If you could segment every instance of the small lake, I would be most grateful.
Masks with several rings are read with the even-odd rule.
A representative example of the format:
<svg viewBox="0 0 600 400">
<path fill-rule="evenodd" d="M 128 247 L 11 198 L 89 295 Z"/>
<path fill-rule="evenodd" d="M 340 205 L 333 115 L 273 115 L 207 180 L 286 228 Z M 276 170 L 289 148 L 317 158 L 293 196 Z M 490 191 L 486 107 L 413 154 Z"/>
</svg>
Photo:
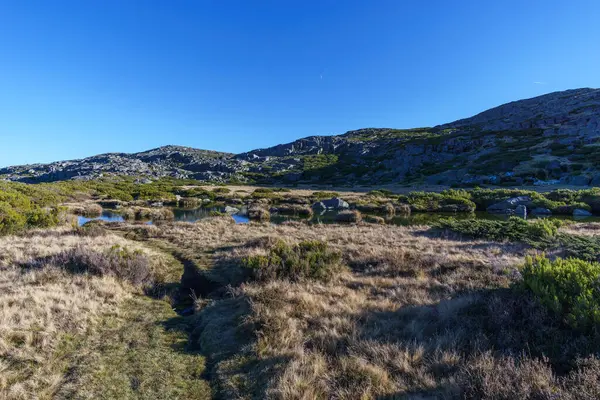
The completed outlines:
<svg viewBox="0 0 600 400">
<path fill-rule="evenodd" d="M 192 223 L 204 218 L 211 216 L 211 212 L 219 210 L 214 209 L 200 208 L 193 209 L 171 208 L 175 217 L 174 221 L 187 222 Z M 78 216 L 78 225 L 82 226 L 91 221 L 98 220 L 109 222 L 124 222 L 126 221 L 121 214 L 113 210 L 107 210 L 105 209 L 99 217 L 90 218 L 81 216 Z M 233 219 L 238 223 L 248 223 L 249 219 L 245 216 L 239 215 L 232 215 Z M 145 220 L 141 221 L 151 224 L 152 220 Z"/>
<path fill-rule="evenodd" d="M 476 212 L 474 213 L 413 213 L 407 216 L 395 216 L 390 218 L 386 218 L 386 223 L 401 226 L 424 225 L 429 225 L 445 218 L 453 217 L 457 219 L 474 219 L 501 220 L 509 217 L 505 215 L 492 214 L 485 212 Z M 218 209 L 198 208 L 191 209 L 179 208 L 171 208 L 175 217 L 175 221 L 188 222 L 192 223 L 211 216 L 211 212 L 218 211 Z M 78 223 L 80 227 L 90 221 L 96 220 L 100 220 L 108 222 L 125 222 L 124 218 L 117 212 L 112 210 L 104 210 L 101 216 L 94 218 L 78 217 Z M 311 223 L 334 223 L 337 212 L 327 212 L 320 214 L 316 214 L 308 221 Z M 600 216 L 584 217 L 560 216 L 550 216 L 546 218 L 577 221 L 578 222 L 600 222 Z M 271 222 L 277 224 L 287 221 L 300 221 L 309 219 L 289 215 L 271 214 Z M 233 214 L 232 216 L 236 223 L 248 223 L 249 219 L 245 216 Z M 534 219 L 536 216 L 530 216 L 529 219 Z M 144 221 L 148 223 L 152 223 L 152 221 Z"/>
</svg>

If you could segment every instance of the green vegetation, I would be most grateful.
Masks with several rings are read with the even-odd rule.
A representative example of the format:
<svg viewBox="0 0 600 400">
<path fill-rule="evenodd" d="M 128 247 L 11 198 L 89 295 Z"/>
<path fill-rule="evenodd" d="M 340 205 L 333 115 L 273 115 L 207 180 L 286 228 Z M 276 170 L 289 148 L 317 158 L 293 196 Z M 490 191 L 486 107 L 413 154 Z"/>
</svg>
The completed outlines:
<svg viewBox="0 0 600 400">
<path fill-rule="evenodd" d="M 521 242 L 541 250 L 559 249 L 566 257 L 573 257 L 589 261 L 600 261 L 600 236 L 589 236 L 575 235 L 559 232 L 559 228 L 567 223 L 566 221 L 543 219 L 533 220 L 529 222 L 517 217 L 511 217 L 507 220 L 484 220 L 480 219 L 460 220 L 453 218 L 444 219 L 434 224 L 435 228 L 447 229 L 473 238 L 479 238 L 497 241 Z"/>
<path fill-rule="evenodd" d="M 337 192 L 325 191 L 317 191 L 312 194 L 313 198 L 317 201 L 338 197 L 341 195 Z"/>
<path fill-rule="evenodd" d="M 266 281 L 277 279 L 284 279 L 295 281 L 310 279 L 321 281 L 331 281 L 343 268 L 340 253 L 329 248 L 327 243 L 320 241 L 303 241 L 297 244 L 290 245 L 279 239 L 269 247 L 267 255 L 258 255 L 246 257 L 242 261 L 244 267 L 248 269 L 255 280 Z"/>
<path fill-rule="evenodd" d="M 535 294 L 541 302 L 555 312 L 564 317 L 568 324 L 577 329 L 588 330 L 598 329 L 600 325 L 600 291 L 598 285 L 600 278 L 600 264 L 572 258 L 566 259 L 556 259 L 552 261 L 543 256 L 527 257 L 522 273 L 524 286 Z"/>
<path fill-rule="evenodd" d="M 52 198 L 26 185 L 1 183 L 0 186 L 0 235 L 7 234 L 17 233 L 29 228 L 46 228 L 58 224 L 59 220 L 59 209 L 57 206 L 53 207 L 49 207 L 53 200 Z"/>
<path fill-rule="evenodd" d="M 444 219 L 438 222 L 435 226 L 439 228 L 448 229 L 468 236 L 472 238 L 481 238 L 498 241 L 535 242 L 557 236 L 558 228 L 563 224 L 562 221 L 556 220 L 540 219 L 529 222 L 517 217 L 511 217 L 507 220 L 485 220 L 481 219 L 465 220 L 460 220 L 453 218 Z"/>
<path fill-rule="evenodd" d="M 309 155 L 302 157 L 302 167 L 304 171 L 308 171 L 320 169 L 328 167 L 333 165 L 338 162 L 338 156 L 334 154 L 319 154 L 315 155 Z"/>
<path fill-rule="evenodd" d="M 469 199 L 468 193 L 463 190 L 448 190 L 441 193 L 429 192 L 412 192 L 405 196 L 399 196 L 399 201 L 410 205 L 412 210 L 420 212 L 471 212 L 475 211 L 476 207 L 475 203 Z"/>
<path fill-rule="evenodd" d="M 86 393 L 90 398 L 101 399 L 182 399 L 205 400 L 211 399 L 211 389 L 207 381 L 202 378 L 205 370 L 204 356 L 187 349 L 189 322 L 177 315 L 168 302 L 153 299 L 142 296 L 137 296 L 125 302 L 119 313 L 105 317 L 96 328 L 97 334 L 80 344 L 82 354 L 92 354 L 94 357 L 84 357 L 75 367 L 70 366 L 82 382 L 79 394 Z M 67 392 L 63 398 L 80 397 Z"/>
</svg>

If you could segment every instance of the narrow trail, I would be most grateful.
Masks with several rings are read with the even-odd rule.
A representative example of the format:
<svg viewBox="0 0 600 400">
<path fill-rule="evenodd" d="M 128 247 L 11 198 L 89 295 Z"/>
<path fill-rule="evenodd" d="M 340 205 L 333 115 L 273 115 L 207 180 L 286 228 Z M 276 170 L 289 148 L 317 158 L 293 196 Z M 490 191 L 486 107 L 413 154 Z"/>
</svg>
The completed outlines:
<svg viewBox="0 0 600 400">
<path fill-rule="evenodd" d="M 207 375 L 206 358 L 199 352 L 190 336 L 193 329 L 193 295 L 181 287 L 181 277 L 198 268 L 194 261 L 182 255 L 173 246 L 161 241 L 138 240 L 129 238 L 164 254 L 168 261 L 164 265 L 167 281 L 143 293 L 134 294 L 120 306 L 118 311 L 103 318 L 99 323 L 96 334 L 87 338 L 81 347 L 83 352 L 72 372 L 75 384 L 64 388 L 55 398 L 59 399 L 78 398 L 101 399 L 185 399 L 208 400 L 213 398 L 213 391 Z"/>
</svg>

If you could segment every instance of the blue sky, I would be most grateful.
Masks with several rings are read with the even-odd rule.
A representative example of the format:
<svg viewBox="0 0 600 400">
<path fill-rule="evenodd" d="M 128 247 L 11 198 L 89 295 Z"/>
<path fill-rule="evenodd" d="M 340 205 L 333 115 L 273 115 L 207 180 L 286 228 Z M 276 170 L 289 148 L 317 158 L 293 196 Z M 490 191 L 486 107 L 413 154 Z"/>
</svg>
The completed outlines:
<svg viewBox="0 0 600 400">
<path fill-rule="evenodd" d="M 0 166 L 84 157 L 105 152 L 134 152 L 169 144 L 235 152 L 273 145 L 311 135 L 335 134 L 364 127 L 386 127 L 405 128 L 434 125 L 466 117 L 502 103 L 549 92 L 580 87 L 600 87 L 600 0 L 504 0 L 500 1 L 352 0 L 205 1 L 201 0 L 30 0 L 0 0 Z"/>
</svg>

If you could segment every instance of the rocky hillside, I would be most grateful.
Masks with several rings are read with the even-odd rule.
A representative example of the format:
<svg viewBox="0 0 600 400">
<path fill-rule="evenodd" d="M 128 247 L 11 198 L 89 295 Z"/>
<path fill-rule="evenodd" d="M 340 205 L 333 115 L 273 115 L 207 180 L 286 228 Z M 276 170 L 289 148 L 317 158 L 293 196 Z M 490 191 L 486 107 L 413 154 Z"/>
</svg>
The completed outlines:
<svg viewBox="0 0 600 400">
<path fill-rule="evenodd" d="M 9 180 L 31 183 L 76 179 L 92 179 L 115 175 L 137 176 L 151 178 L 157 178 L 169 176 L 176 178 L 190 178 L 210 181 L 229 180 L 234 173 L 240 170 L 243 162 L 233 159 L 233 154 L 210 151 L 178 146 L 166 146 L 144 152 L 131 154 L 117 153 L 104 154 L 78 160 L 53 162 L 49 164 L 36 164 L 11 167 L 0 169 L 0 175 Z"/>
<path fill-rule="evenodd" d="M 342 184 L 416 183 L 469 185 L 478 184 L 520 185 L 525 184 L 545 185 L 562 183 L 578 185 L 600 185 L 600 89 L 576 89 L 509 103 L 489 110 L 470 118 L 435 127 L 404 130 L 384 128 L 361 129 L 336 136 L 312 136 L 289 143 L 236 155 L 171 146 L 135 154 L 107 154 L 80 160 L 5 168 L 0 173 L 5 179 L 32 182 L 72 179 L 88 179 L 112 174 L 157 177 L 167 176 L 217 181 L 237 180 L 265 183 L 287 183 L 304 182 Z"/>
</svg>

